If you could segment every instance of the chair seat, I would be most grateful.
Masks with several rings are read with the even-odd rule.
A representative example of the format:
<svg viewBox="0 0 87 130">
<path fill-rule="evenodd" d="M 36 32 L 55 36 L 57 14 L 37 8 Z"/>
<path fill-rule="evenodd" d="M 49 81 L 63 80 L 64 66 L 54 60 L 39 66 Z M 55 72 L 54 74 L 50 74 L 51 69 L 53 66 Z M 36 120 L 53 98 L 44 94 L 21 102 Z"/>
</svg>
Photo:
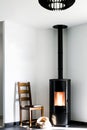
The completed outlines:
<svg viewBox="0 0 87 130">
<path fill-rule="evenodd" d="M 44 107 L 41 105 L 24 105 L 26 106 L 21 106 L 21 109 L 24 109 L 29 110 L 29 108 L 33 108 L 34 109 L 39 108 L 37 109 Z"/>
</svg>

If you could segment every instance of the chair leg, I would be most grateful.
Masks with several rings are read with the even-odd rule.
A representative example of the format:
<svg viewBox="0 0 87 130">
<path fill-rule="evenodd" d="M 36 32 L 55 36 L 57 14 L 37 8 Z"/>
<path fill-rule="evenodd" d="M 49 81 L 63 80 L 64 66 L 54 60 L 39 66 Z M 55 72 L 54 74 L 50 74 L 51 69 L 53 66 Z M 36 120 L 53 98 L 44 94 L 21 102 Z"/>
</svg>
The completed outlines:
<svg viewBox="0 0 87 130">
<path fill-rule="evenodd" d="M 32 111 L 33 110 L 29 109 L 29 127 L 33 126 L 32 125 Z"/>
<path fill-rule="evenodd" d="M 20 108 L 20 126 L 22 126 L 22 110 Z"/>
<path fill-rule="evenodd" d="M 41 116 L 44 116 L 44 107 L 42 107 L 41 110 Z"/>
</svg>

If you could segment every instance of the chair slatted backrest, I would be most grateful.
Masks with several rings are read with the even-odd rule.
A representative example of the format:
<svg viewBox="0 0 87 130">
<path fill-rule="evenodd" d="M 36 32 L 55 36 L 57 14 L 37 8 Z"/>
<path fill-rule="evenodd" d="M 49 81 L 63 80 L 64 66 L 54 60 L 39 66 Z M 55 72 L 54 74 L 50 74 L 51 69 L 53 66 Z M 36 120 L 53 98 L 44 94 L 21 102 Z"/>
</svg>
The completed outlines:
<svg viewBox="0 0 87 130">
<path fill-rule="evenodd" d="M 18 82 L 18 87 L 19 101 L 20 106 L 21 108 L 24 103 L 23 103 L 24 101 L 26 105 L 28 105 L 32 106 L 32 100 L 31 93 L 30 82 Z"/>
</svg>

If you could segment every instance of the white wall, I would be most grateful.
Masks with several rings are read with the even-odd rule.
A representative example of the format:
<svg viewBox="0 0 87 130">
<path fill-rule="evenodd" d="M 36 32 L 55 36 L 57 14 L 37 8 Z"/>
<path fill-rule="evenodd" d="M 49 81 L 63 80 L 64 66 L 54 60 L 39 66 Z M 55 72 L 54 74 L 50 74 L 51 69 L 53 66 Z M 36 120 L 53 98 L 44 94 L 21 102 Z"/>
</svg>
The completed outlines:
<svg viewBox="0 0 87 130">
<path fill-rule="evenodd" d="M 35 29 L 31 28 L 28 28 L 24 26 L 20 25 L 7 21 L 5 23 L 5 46 L 4 50 L 5 54 L 5 74 L 4 85 L 5 89 L 4 94 L 5 95 L 4 102 L 4 123 L 15 122 L 15 121 L 19 121 L 19 105 L 17 99 L 16 101 L 17 96 L 17 92 L 15 92 L 15 84 L 19 81 L 29 81 L 31 82 L 32 92 L 34 103 L 35 101 L 35 68 L 36 50 L 36 33 Z M 16 93 L 16 98 L 15 96 Z"/>
<path fill-rule="evenodd" d="M 37 52 L 36 67 L 35 71 L 36 75 L 36 90 L 37 94 L 36 99 L 37 97 L 37 103 L 43 104 L 45 109 L 45 116 L 49 116 L 49 79 L 56 78 L 57 78 L 57 34 L 55 30 L 51 29 L 45 30 L 47 29 L 41 30 L 42 29 L 38 30 L 37 37 Z"/>
<path fill-rule="evenodd" d="M 85 24 L 83 25 L 77 26 L 69 29 L 67 35 L 67 41 L 68 39 L 67 44 L 67 69 L 68 73 L 67 74 L 68 78 L 71 78 L 72 84 L 71 89 L 72 87 L 71 92 L 72 92 L 71 95 L 71 101 L 72 99 L 71 105 L 72 103 L 71 108 L 71 114 L 72 120 L 87 122 L 87 24 Z"/>
<path fill-rule="evenodd" d="M 5 57 L 5 71 L 4 76 L 5 74 L 4 81 L 4 96 L 5 94 L 4 101 L 4 123 L 8 123 L 12 122 L 19 121 L 19 105 L 17 100 L 15 100 L 15 94 L 17 99 L 17 92 L 15 93 L 15 83 L 19 81 L 30 81 L 31 83 L 32 89 L 33 103 L 36 104 L 38 103 L 44 105 L 45 109 L 45 115 L 48 116 L 49 114 L 49 79 L 58 77 L 57 76 L 57 49 L 56 34 L 57 34 L 54 30 L 50 29 L 46 30 L 40 29 L 34 29 L 30 27 L 26 27 L 22 25 L 19 25 L 15 23 L 9 21 L 5 21 L 5 43 L 4 47 Z"/>
</svg>

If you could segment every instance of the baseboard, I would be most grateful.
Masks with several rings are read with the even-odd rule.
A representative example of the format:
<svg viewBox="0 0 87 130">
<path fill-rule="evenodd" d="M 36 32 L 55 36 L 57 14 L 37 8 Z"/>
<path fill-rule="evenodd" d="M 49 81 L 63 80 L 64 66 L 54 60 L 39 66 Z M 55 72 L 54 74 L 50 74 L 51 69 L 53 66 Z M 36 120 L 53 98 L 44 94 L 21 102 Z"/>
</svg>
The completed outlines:
<svg viewBox="0 0 87 130">
<path fill-rule="evenodd" d="M 4 123 L 4 127 L 8 128 L 9 127 L 19 126 L 20 122 L 12 122 L 10 123 Z"/>
<path fill-rule="evenodd" d="M 20 126 L 20 121 L 18 122 L 14 122 L 8 123 L 4 123 L 4 127 L 7 127 L 5 128 L 9 127 Z M 29 120 L 25 120 L 21 123 L 24 123 L 21 125 L 29 125 Z M 34 124 L 34 123 L 36 120 L 37 119 L 33 119 L 34 122 L 31 123 Z"/>
<path fill-rule="evenodd" d="M 77 121 L 71 120 L 70 123 L 70 125 L 76 125 L 81 126 L 79 125 L 83 126 L 87 126 L 87 122 Z"/>
<path fill-rule="evenodd" d="M 87 126 L 87 122 L 77 121 L 71 120 L 69 124 L 69 126 Z M 5 122 L 4 127 L 9 128 L 10 127 L 19 126 L 20 124 L 20 122 L 12 122 L 10 123 L 6 123 Z"/>
</svg>

